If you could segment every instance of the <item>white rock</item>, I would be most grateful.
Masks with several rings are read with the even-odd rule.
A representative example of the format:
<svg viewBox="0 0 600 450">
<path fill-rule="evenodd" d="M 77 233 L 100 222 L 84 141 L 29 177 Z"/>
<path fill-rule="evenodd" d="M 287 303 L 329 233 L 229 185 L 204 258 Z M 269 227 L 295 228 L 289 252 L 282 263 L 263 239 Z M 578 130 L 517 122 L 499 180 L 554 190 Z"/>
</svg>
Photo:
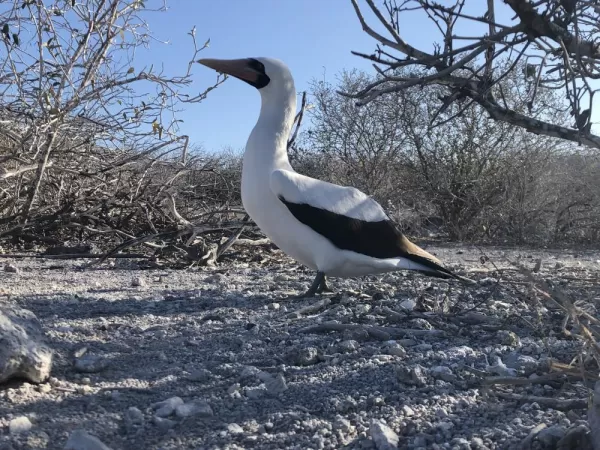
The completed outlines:
<svg viewBox="0 0 600 450">
<path fill-rule="evenodd" d="M 49 376 L 51 371 L 53 355 L 52 350 L 45 344 L 45 337 L 41 325 L 35 315 L 30 311 L 8 303 L 0 302 L 0 343 L 0 384 L 14 377 L 21 377 L 36 383 L 44 382 Z"/>
<path fill-rule="evenodd" d="M 227 425 L 227 429 L 230 434 L 240 434 L 244 433 L 244 431 L 242 427 L 236 423 L 231 423 Z"/>
<path fill-rule="evenodd" d="M 401 409 L 401 410 L 406 417 L 411 417 L 415 415 L 415 411 L 409 406 L 407 405 L 403 405 Z"/>
<path fill-rule="evenodd" d="M 9 422 L 9 432 L 12 434 L 16 434 L 29 431 L 32 427 L 31 421 L 25 416 L 20 416 L 13 419 Z"/>
<path fill-rule="evenodd" d="M 416 301 L 411 299 L 407 299 L 407 300 L 402 301 L 399 306 L 404 309 L 408 311 L 412 311 L 415 309 L 416 305 Z"/>
<path fill-rule="evenodd" d="M 63 450 L 112 450 L 107 446 L 97 438 L 91 435 L 84 430 L 79 429 L 72 432 Z"/>
<path fill-rule="evenodd" d="M 377 420 L 372 420 L 369 429 L 371 437 L 374 443 L 377 450 L 390 450 L 397 449 L 399 439 L 397 434 L 390 428 L 388 426 Z"/>
</svg>

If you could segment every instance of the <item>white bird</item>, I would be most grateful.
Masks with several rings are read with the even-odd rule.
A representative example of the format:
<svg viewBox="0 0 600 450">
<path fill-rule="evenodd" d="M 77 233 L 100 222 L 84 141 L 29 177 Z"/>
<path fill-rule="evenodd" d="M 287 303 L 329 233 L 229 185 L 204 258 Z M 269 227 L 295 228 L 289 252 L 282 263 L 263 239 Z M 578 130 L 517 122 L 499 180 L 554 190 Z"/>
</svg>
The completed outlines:
<svg viewBox="0 0 600 450">
<path fill-rule="evenodd" d="M 200 59 L 200 63 L 221 73 L 227 74 L 244 81 L 258 89 L 262 102 L 259 118 L 248 139 L 244 152 L 241 188 L 242 203 L 247 213 L 267 237 L 286 254 L 318 273 L 305 296 L 312 296 L 328 289 L 325 276 L 342 277 L 356 277 L 405 269 L 419 271 L 430 276 L 471 281 L 455 274 L 443 266 L 438 259 L 408 240 L 375 200 L 354 187 L 344 187 L 309 177 L 295 172 L 288 160 L 287 144 L 296 113 L 296 92 L 293 78 L 287 66 L 278 59 L 260 57 L 243 59 Z"/>
</svg>

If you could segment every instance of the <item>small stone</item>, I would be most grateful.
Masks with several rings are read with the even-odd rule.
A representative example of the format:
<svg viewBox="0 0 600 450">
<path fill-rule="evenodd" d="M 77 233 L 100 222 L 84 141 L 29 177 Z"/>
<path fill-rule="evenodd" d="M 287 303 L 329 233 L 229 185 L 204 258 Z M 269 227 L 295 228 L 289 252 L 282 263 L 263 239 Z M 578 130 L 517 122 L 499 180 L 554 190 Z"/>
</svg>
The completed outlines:
<svg viewBox="0 0 600 450">
<path fill-rule="evenodd" d="M 163 418 L 156 416 L 154 416 L 152 420 L 159 430 L 163 432 L 166 432 L 174 427 L 177 423 L 177 422 L 169 419 Z"/>
<path fill-rule="evenodd" d="M 107 446 L 96 437 L 91 435 L 84 430 L 80 429 L 73 431 L 69 437 L 65 446 L 63 450 L 112 450 Z"/>
<path fill-rule="evenodd" d="M 341 431 L 343 433 L 348 434 L 354 431 L 355 426 L 354 428 L 351 424 L 350 421 L 346 419 L 341 416 L 337 416 L 334 422 L 333 423 L 333 429 Z"/>
<path fill-rule="evenodd" d="M 240 377 L 242 380 L 246 379 L 255 378 L 261 371 L 261 370 L 254 366 L 245 366 L 242 370 Z"/>
<path fill-rule="evenodd" d="M 183 400 L 179 397 L 175 396 L 163 401 L 153 404 L 152 408 L 156 410 L 156 416 L 162 418 L 170 416 L 175 410 L 180 405 L 184 404 Z"/>
<path fill-rule="evenodd" d="M 415 309 L 417 304 L 415 300 L 411 299 L 407 299 L 400 302 L 399 306 L 403 309 L 407 311 L 412 311 Z"/>
<path fill-rule="evenodd" d="M 371 305 L 367 304 L 359 304 L 355 306 L 355 311 L 357 315 L 364 315 L 371 311 Z"/>
<path fill-rule="evenodd" d="M 445 381 L 449 382 L 453 382 L 457 381 L 457 378 L 449 367 L 445 366 L 436 366 L 431 368 L 430 372 L 433 377 Z"/>
<path fill-rule="evenodd" d="M 473 437 L 471 440 L 470 444 L 473 450 L 482 450 L 487 449 L 487 448 L 484 443 L 483 439 L 482 439 L 478 437 Z"/>
<path fill-rule="evenodd" d="M 397 343 L 394 343 L 387 347 L 387 353 L 391 355 L 401 357 L 405 357 L 406 355 L 406 351 L 403 346 Z"/>
<path fill-rule="evenodd" d="M 349 353 L 357 351 L 360 347 L 358 342 L 355 340 L 347 340 L 340 342 L 338 345 L 339 351 L 342 353 Z"/>
<path fill-rule="evenodd" d="M 287 356 L 288 361 L 293 365 L 304 366 L 314 365 L 320 361 L 318 349 L 315 347 L 305 347 L 303 348 L 297 348 L 290 351 Z"/>
<path fill-rule="evenodd" d="M 403 405 L 401 409 L 402 413 L 407 417 L 411 417 L 415 415 L 415 411 L 409 406 L 407 405 Z"/>
<path fill-rule="evenodd" d="M 410 385 L 414 385 L 420 387 L 426 386 L 427 382 L 427 376 L 426 369 L 419 365 L 412 367 L 408 367 L 401 365 L 395 367 L 395 371 L 399 381 Z"/>
<path fill-rule="evenodd" d="M 143 278 L 138 276 L 133 278 L 132 277 L 131 286 L 136 287 L 140 287 L 145 286 L 146 283 L 145 282 Z"/>
<path fill-rule="evenodd" d="M 498 336 L 502 345 L 506 345 L 512 347 L 517 347 L 521 345 L 520 337 L 515 333 L 511 331 L 507 330 L 500 330 L 497 332 L 497 336 Z"/>
<path fill-rule="evenodd" d="M 388 426 L 377 420 L 372 420 L 370 424 L 369 431 L 372 439 L 374 443 L 377 450 L 390 450 L 397 449 L 398 444 L 399 440 L 398 435 L 390 428 Z"/>
<path fill-rule="evenodd" d="M 207 417 L 214 415 L 211 406 L 206 402 L 201 400 L 197 400 L 189 403 L 182 404 L 177 406 L 175 410 L 176 416 L 182 418 L 194 416 Z"/>
<path fill-rule="evenodd" d="M 187 377 L 188 380 L 194 382 L 204 382 L 209 381 L 212 375 L 210 371 L 206 369 L 202 368 L 201 368 L 191 372 Z"/>
<path fill-rule="evenodd" d="M 126 423 L 134 425 L 140 425 L 144 423 L 144 417 L 143 413 L 139 408 L 132 406 L 127 409 L 125 413 L 125 419 Z"/>
<path fill-rule="evenodd" d="M 559 425 L 555 425 L 543 429 L 535 436 L 534 441 L 542 444 L 542 448 L 555 448 L 557 443 L 563 438 L 566 432 L 565 428 Z"/>
<path fill-rule="evenodd" d="M 227 430 L 229 433 L 234 435 L 239 434 L 243 434 L 244 432 L 243 428 L 239 425 L 236 423 L 231 423 L 227 425 Z"/>
<path fill-rule="evenodd" d="M 251 399 L 256 400 L 262 397 L 267 391 L 265 387 L 259 387 L 261 386 L 257 387 L 251 387 L 245 388 L 244 392 L 247 398 Z"/>
<path fill-rule="evenodd" d="M 19 273 L 19 269 L 14 265 L 10 263 L 8 263 L 4 265 L 4 271 L 10 273 L 14 273 L 18 274 Z"/>
<path fill-rule="evenodd" d="M 286 381 L 283 374 L 279 373 L 276 377 L 271 377 L 264 382 L 268 393 L 272 395 L 278 395 L 287 390 L 288 388 Z"/>
<path fill-rule="evenodd" d="M 276 311 L 280 309 L 280 304 L 275 302 L 271 303 L 270 303 L 268 307 L 271 311 L 272 310 Z"/>
<path fill-rule="evenodd" d="M 97 355 L 90 354 L 86 354 L 81 357 L 76 359 L 74 365 L 74 369 L 79 372 L 84 373 L 96 373 L 101 371 L 107 368 L 110 362 L 107 359 Z"/>
<path fill-rule="evenodd" d="M 91 379 L 88 377 L 84 377 L 81 379 L 81 383 L 85 385 L 90 385 L 91 383 Z"/>
<path fill-rule="evenodd" d="M 420 352 L 426 352 L 432 350 L 432 345 L 427 343 L 422 343 L 415 346 L 415 350 L 416 350 Z"/>
<path fill-rule="evenodd" d="M 12 434 L 17 434 L 29 431 L 32 427 L 32 424 L 28 417 L 24 416 L 20 416 L 13 419 L 9 421 L 9 432 Z"/>
<path fill-rule="evenodd" d="M 43 383 L 45 384 L 39 384 L 37 388 L 40 393 L 44 394 L 48 393 L 52 390 L 52 386 L 48 383 Z"/>
<path fill-rule="evenodd" d="M 92 392 L 92 388 L 90 386 L 86 385 L 79 385 L 81 386 L 76 386 L 75 389 L 77 393 L 85 395 L 89 394 Z"/>
<path fill-rule="evenodd" d="M 239 392 L 239 391 L 241 387 L 240 383 L 235 383 L 229 387 L 227 391 L 228 394 L 231 395 L 236 393 Z"/>
</svg>

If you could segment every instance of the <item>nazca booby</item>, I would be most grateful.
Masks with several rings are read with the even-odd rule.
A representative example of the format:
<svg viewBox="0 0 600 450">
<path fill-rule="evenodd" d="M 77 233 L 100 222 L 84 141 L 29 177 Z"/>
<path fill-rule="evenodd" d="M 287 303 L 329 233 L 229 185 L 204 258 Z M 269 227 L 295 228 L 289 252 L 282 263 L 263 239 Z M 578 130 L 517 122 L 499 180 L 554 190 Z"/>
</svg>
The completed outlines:
<svg viewBox="0 0 600 450">
<path fill-rule="evenodd" d="M 202 59 L 197 62 L 222 73 L 227 74 L 246 82 L 257 89 L 261 96 L 261 106 L 259 118 L 248 139 L 243 157 L 241 193 L 244 208 L 264 234 L 285 253 L 317 273 L 311 288 L 303 295 L 310 296 L 327 289 L 326 276 L 343 277 L 355 277 L 405 269 L 418 271 L 430 276 L 468 281 L 445 268 L 438 259 L 408 240 L 375 200 L 355 188 L 340 186 L 303 175 L 294 171 L 288 160 L 287 144 L 296 113 L 296 92 L 293 78 L 287 66 L 280 60 L 262 57 L 241 59 Z"/>
</svg>

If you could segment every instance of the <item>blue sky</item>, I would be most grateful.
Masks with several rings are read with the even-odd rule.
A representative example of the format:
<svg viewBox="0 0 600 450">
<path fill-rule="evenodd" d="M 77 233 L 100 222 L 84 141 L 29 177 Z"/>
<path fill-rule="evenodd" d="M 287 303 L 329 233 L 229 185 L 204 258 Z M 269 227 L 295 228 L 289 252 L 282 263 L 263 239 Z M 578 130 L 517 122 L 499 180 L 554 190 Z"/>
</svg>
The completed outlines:
<svg viewBox="0 0 600 450">
<path fill-rule="evenodd" d="M 257 56 L 267 56 L 281 59 L 290 67 L 299 92 L 308 88 L 309 82 L 315 78 L 333 81 L 340 70 L 356 68 L 374 72 L 369 62 L 350 53 L 354 50 L 370 53 L 375 49 L 375 41 L 362 31 L 350 0 L 216 0 L 210 1 L 168 0 L 168 12 L 150 14 L 147 18 L 156 38 L 171 42 L 167 45 L 152 43 L 151 51 L 138 54 L 139 65 L 162 64 L 171 74 L 184 73 L 192 50 L 191 40 L 187 33 L 195 25 L 199 45 L 210 37 L 210 47 L 202 52 L 201 57 L 220 58 L 235 58 Z M 179 118 L 183 119 L 182 134 L 190 135 L 192 143 L 201 145 L 209 151 L 216 151 L 228 146 L 242 150 L 259 113 L 260 97 L 256 90 L 241 81 L 230 78 L 199 105 L 186 105 Z M 439 42 L 439 34 L 430 21 L 421 15 L 407 15 L 401 23 L 402 37 L 424 50 L 432 52 L 434 40 Z M 216 73 L 202 65 L 194 65 L 194 84 L 188 93 L 196 94 L 215 81 Z M 480 9 L 467 12 L 481 16 L 487 7 L 485 1 L 467 3 Z M 508 23 L 510 11 L 501 9 L 496 12 L 498 22 Z M 482 33 L 478 26 L 460 29 L 462 35 Z M 359 1 L 366 14 L 367 6 L 365 2 Z M 495 2 L 501 8 L 502 2 Z M 368 20 L 373 16 L 365 14 Z"/>
<path fill-rule="evenodd" d="M 202 52 L 202 57 L 229 58 L 264 56 L 279 58 L 289 66 L 294 76 L 298 92 L 306 89 L 310 80 L 314 78 L 333 80 L 336 73 L 345 68 L 362 68 L 370 71 L 371 64 L 351 54 L 351 50 L 371 51 L 374 47 L 373 41 L 363 33 L 349 0 L 240 0 L 212 1 L 170 0 L 168 13 L 155 13 L 147 18 L 156 37 L 171 41 L 170 45 L 152 44 L 152 51 L 143 57 L 148 61 L 161 62 L 170 70 L 184 72 L 192 49 L 190 38 L 186 33 L 195 25 L 197 30 L 197 40 L 201 45 L 207 38 L 211 39 L 210 47 Z M 189 134 L 193 142 L 201 144 L 208 150 L 217 150 L 223 147 L 243 148 L 247 138 L 258 117 L 260 97 L 257 91 L 241 81 L 230 78 L 199 105 L 188 105 L 180 117 L 185 121 L 181 126 L 184 133 Z M 197 64 L 194 68 L 194 85 L 190 93 L 198 93 L 215 80 L 216 72 Z"/>
</svg>

